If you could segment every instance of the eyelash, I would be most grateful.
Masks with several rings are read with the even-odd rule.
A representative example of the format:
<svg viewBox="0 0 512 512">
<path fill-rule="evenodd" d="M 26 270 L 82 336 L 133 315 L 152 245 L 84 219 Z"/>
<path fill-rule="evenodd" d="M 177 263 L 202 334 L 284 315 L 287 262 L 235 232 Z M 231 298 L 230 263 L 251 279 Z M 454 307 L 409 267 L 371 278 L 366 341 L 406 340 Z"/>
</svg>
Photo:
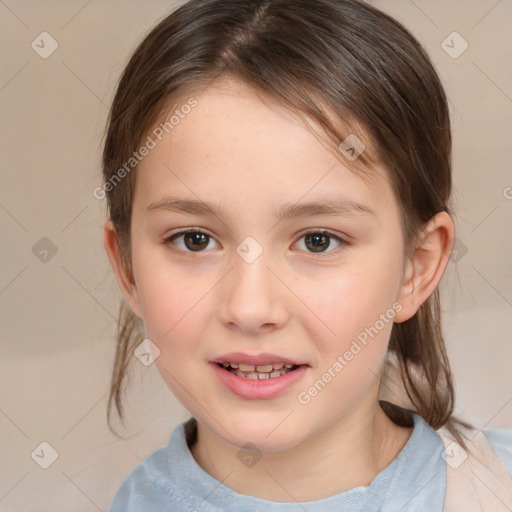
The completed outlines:
<svg viewBox="0 0 512 512">
<path fill-rule="evenodd" d="M 335 240 L 340 243 L 340 247 L 326 252 L 320 252 L 316 253 L 311 251 L 307 251 L 309 254 L 318 255 L 322 257 L 329 257 L 329 255 L 344 246 L 350 245 L 348 241 L 327 230 L 321 229 L 311 230 L 304 232 L 300 235 L 299 240 L 308 235 L 315 234 L 322 234 L 327 236 L 330 238 Z M 171 235 L 165 238 L 162 243 L 165 245 L 173 244 L 174 240 L 188 233 L 200 233 L 205 235 L 211 239 L 213 239 L 213 237 L 201 229 L 195 228 L 187 228 Z M 194 251 L 178 249 L 172 249 L 180 252 L 192 255 L 206 252 L 205 250 L 199 251 Z"/>
</svg>

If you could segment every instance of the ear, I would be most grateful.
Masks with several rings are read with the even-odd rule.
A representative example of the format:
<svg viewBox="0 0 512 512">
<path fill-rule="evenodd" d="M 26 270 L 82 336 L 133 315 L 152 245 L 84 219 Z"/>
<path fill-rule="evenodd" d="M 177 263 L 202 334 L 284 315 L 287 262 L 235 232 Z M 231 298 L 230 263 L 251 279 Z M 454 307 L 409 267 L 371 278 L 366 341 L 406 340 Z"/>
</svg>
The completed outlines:
<svg viewBox="0 0 512 512">
<path fill-rule="evenodd" d="M 104 235 L 103 240 L 105 249 L 110 262 L 113 268 L 119 286 L 125 298 L 129 304 L 133 312 L 137 317 L 142 318 L 138 294 L 134 278 L 131 271 L 127 268 L 122 260 L 119 247 L 119 242 L 116 230 L 111 220 L 104 224 Z"/>
<path fill-rule="evenodd" d="M 454 242 L 454 224 L 450 215 L 443 211 L 432 217 L 426 224 L 422 232 L 420 244 L 416 248 L 411 258 L 406 260 L 403 279 L 397 300 L 402 305 L 402 309 L 396 315 L 394 321 L 398 323 L 403 322 L 411 318 L 434 291 L 438 285 L 447 266 Z"/>
</svg>

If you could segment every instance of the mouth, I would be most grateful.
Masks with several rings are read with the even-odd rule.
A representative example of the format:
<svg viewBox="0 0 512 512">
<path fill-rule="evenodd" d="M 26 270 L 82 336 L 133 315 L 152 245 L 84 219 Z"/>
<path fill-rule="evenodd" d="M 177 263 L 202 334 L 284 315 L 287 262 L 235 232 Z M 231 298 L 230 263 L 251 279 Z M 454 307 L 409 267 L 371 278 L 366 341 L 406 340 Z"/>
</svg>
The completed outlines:
<svg viewBox="0 0 512 512">
<path fill-rule="evenodd" d="M 305 365 L 299 365 L 280 363 L 275 363 L 260 365 L 244 364 L 232 362 L 225 362 L 221 363 L 216 363 L 219 367 L 244 379 L 259 380 L 272 379 L 280 377 L 288 373 L 292 372 Z"/>
</svg>

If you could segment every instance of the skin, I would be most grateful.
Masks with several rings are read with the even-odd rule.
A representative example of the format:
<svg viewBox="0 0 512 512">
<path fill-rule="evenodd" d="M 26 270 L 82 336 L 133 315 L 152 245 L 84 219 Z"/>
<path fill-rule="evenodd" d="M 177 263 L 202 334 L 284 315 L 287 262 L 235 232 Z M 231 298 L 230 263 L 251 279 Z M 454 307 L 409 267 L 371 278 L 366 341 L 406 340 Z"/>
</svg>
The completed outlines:
<svg viewBox="0 0 512 512">
<path fill-rule="evenodd" d="M 226 78 L 195 96 L 199 104 L 144 158 L 139 167 L 132 213 L 132 274 L 121 264 L 116 235 L 111 222 L 105 223 L 104 244 L 122 291 L 135 314 L 143 320 L 147 336 L 161 350 L 155 364 L 170 389 L 198 421 L 198 441 L 190 450 L 196 461 L 209 474 L 237 492 L 277 502 L 313 501 L 368 484 L 394 459 L 409 439 L 412 429 L 395 425 L 377 404 L 381 371 L 393 322 L 389 322 L 308 404 L 300 404 L 296 397 L 319 379 L 365 328 L 371 326 L 397 301 L 401 308 L 393 320 L 400 323 L 410 318 L 436 288 L 446 267 L 453 242 L 454 230 L 452 218 L 444 212 L 432 217 L 412 258 L 405 259 L 399 207 L 384 167 L 375 168 L 370 183 L 347 169 L 350 162 L 328 150 L 305 126 L 269 98 L 264 101 L 245 85 Z M 232 350 L 253 354 L 271 352 L 311 365 L 302 379 L 280 395 L 267 400 L 252 400 L 235 396 L 220 383 L 209 361 Z M 340 197 L 371 207 L 373 214 L 320 215 L 276 221 L 273 212 L 279 205 Z M 146 211 L 147 206 L 168 195 L 222 203 L 227 216 L 181 214 L 161 209 Z M 202 252 L 193 251 L 182 236 L 166 244 L 162 240 L 186 227 L 199 228 L 210 236 Z M 342 245 L 332 237 L 322 253 L 312 252 L 303 231 L 325 229 L 350 242 Z M 237 254 L 236 247 L 249 235 L 263 247 L 263 253 L 250 264 Z M 263 457 L 254 465 L 247 468 L 236 455 L 248 441 L 258 447 Z"/>
</svg>

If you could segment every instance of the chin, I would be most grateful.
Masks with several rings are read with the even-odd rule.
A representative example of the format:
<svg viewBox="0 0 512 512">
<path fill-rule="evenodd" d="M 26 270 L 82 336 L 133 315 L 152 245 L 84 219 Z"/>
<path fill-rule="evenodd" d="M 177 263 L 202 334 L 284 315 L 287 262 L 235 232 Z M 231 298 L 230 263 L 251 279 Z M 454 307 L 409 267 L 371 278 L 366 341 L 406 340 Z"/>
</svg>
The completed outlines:
<svg viewBox="0 0 512 512">
<path fill-rule="evenodd" d="M 303 440 L 304 432 L 303 426 L 298 433 L 295 427 L 290 424 L 286 425 L 286 419 L 284 422 L 282 417 L 264 420 L 255 418 L 245 418 L 238 420 L 231 417 L 229 423 L 222 423 L 227 425 L 227 430 L 231 433 L 233 437 L 229 436 L 224 430 L 215 425 L 215 433 L 225 441 L 239 449 L 246 449 L 248 443 L 257 447 L 257 449 L 263 452 L 280 452 L 293 448 Z"/>
</svg>

